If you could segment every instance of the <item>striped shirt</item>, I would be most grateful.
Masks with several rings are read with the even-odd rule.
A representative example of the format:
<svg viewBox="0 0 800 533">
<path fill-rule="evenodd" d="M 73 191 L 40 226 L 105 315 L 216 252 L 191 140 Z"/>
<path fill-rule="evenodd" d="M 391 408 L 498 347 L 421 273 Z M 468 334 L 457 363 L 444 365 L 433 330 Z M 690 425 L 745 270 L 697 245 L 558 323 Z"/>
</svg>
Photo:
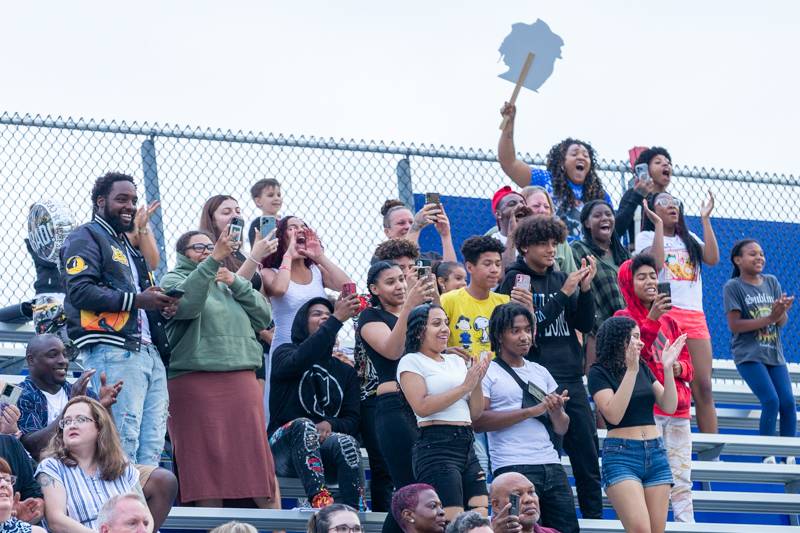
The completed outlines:
<svg viewBox="0 0 800 533">
<path fill-rule="evenodd" d="M 96 523 L 99 512 L 104 504 L 113 496 L 134 491 L 139 483 L 139 473 L 133 465 L 129 464 L 122 476 L 112 481 L 105 481 L 100 478 L 98 470 L 93 477 L 88 475 L 78 466 L 69 467 L 53 457 L 48 457 L 39 464 L 35 476 L 44 473 L 59 481 L 65 488 L 66 493 L 67 515 L 89 529 L 97 529 Z"/>
</svg>

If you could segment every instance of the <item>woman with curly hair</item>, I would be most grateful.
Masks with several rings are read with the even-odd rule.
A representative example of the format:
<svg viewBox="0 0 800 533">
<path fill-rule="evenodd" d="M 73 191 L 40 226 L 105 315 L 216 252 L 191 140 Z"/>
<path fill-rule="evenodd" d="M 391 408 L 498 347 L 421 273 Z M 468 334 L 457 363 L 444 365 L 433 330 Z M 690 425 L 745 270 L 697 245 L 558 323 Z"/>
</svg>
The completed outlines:
<svg viewBox="0 0 800 533">
<path fill-rule="evenodd" d="M 498 146 L 498 159 L 503 170 L 511 179 L 521 187 L 536 185 L 544 187 L 552 196 L 555 203 L 556 215 L 564 221 L 568 230 L 567 241 L 571 242 L 581 236 L 580 212 L 584 203 L 593 200 L 604 200 L 610 204 L 611 200 L 596 172 L 597 163 L 595 151 L 589 143 L 568 137 L 552 147 L 547 157 L 545 170 L 531 168 L 527 163 L 517 159 L 513 137 L 516 108 L 513 104 L 506 103 L 501 110 L 501 114 L 508 120 L 501 134 Z"/>
<path fill-rule="evenodd" d="M 50 442 L 36 471 L 36 478 L 42 488 L 48 530 L 60 533 L 89 533 L 98 528 L 98 514 L 108 499 L 115 495 L 136 492 L 142 496 L 138 471 L 129 461 L 123 450 L 113 421 L 105 408 L 97 401 L 85 396 L 77 396 L 67 403 L 58 424 L 59 429 Z"/>
<path fill-rule="evenodd" d="M 640 353 L 643 345 L 638 324 L 628 317 L 612 317 L 605 321 L 599 330 L 597 338 L 597 360 L 588 373 L 588 387 L 596 405 L 606 422 L 608 429 L 602 452 L 602 477 L 605 490 L 626 531 L 638 531 L 663 532 L 665 528 L 672 475 L 665 448 L 654 418 L 653 408 L 656 404 L 666 414 L 675 413 L 678 403 L 673 366 L 685 343 L 686 335 L 681 335 L 672 343 L 666 341 L 660 356 L 664 371 L 663 386 L 655 377 L 646 364 L 641 364 Z"/>
<path fill-rule="evenodd" d="M 447 519 L 451 520 L 467 507 L 486 515 L 488 502 L 485 473 L 481 469 L 474 448 L 472 422 L 482 415 L 484 404 L 481 383 L 491 358 L 474 361 L 469 370 L 462 356 L 445 353 L 450 332 L 447 316 L 441 307 L 423 303 L 409 314 L 405 348 L 406 354 L 401 359 L 397 369 L 397 374 L 401 389 L 414 412 L 421 434 L 412 451 L 413 468 L 416 481 L 432 485 L 441 497 Z"/>
</svg>

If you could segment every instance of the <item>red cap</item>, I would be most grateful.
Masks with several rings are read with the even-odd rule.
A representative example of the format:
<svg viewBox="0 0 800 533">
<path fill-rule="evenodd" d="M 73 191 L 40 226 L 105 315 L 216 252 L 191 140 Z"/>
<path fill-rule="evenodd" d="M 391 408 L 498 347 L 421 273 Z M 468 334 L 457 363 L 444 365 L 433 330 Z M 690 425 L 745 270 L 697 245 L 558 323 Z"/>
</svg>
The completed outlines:
<svg viewBox="0 0 800 533">
<path fill-rule="evenodd" d="M 522 195 L 514 190 L 509 186 L 504 186 L 495 192 L 492 199 L 492 211 L 493 213 L 497 211 L 497 206 L 502 199 L 506 196 L 510 194 L 516 194 L 522 197 Z"/>
</svg>

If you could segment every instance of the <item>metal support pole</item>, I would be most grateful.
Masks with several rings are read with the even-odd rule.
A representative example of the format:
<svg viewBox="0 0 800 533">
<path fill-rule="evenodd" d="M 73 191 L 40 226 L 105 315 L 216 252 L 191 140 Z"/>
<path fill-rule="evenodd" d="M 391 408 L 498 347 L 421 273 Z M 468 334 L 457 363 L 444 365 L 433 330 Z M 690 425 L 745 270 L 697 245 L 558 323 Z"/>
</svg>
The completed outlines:
<svg viewBox="0 0 800 533">
<path fill-rule="evenodd" d="M 406 157 L 397 162 L 396 173 L 398 185 L 398 193 L 399 199 L 413 211 L 415 211 L 414 207 L 414 203 L 412 182 L 410 161 L 407 155 Z"/>
<path fill-rule="evenodd" d="M 146 201 L 148 205 L 153 202 L 161 199 L 159 185 L 157 168 L 156 151 L 154 141 L 154 136 L 151 136 L 143 142 L 141 148 L 142 166 L 144 178 Z M 160 257 L 159 264 L 155 271 L 155 276 L 158 281 L 167 271 L 166 264 L 166 254 L 162 214 L 162 210 L 160 206 L 153 214 L 150 219 L 150 223 L 159 252 Z"/>
</svg>

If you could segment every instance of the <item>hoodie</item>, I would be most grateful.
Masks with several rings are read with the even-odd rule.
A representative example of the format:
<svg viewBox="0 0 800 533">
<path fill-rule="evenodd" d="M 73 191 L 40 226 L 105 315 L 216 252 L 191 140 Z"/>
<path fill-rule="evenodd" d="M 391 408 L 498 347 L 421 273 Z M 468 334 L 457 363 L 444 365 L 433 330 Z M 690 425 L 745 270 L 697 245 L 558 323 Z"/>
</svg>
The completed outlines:
<svg viewBox="0 0 800 533">
<path fill-rule="evenodd" d="M 531 277 L 531 287 L 537 324 L 536 341 L 528 358 L 544 366 L 558 383 L 567 382 L 581 382 L 584 372 L 584 354 L 576 334 L 576 330 L 586 333 L 591 332 L 595 318 L 595 308 L 592 290 L 582 293 L 579 286 L 573 296 L 567 296 L 560 290 L 568 275 L 550 267 L 544 275 L 538 274 L 528 267 L 523 258 L 519 257 L 507 270 L 498 292 L 504 294 L 509 294 L 514 286 L 516 274 L 525 274 Z"/>
<path fill-rule="evenodd" d="M 635 294 L 633 284 L 633 273 L 631 269 L 632 261 L 627 259 L 620 267 L 618 276 L 619 285 L 626 303 L 627 307 L 616 312 L 614 316 L 623 316 L 631 318 L 636 321 L 640 329 L 642 341 L 644 345 L 641 351 L 641 356 L 659 382 L 664 384 L 664 373 L 663 366 L 660 360 L 662 351 L 667 340 L 672 342 L 683 333 L 676 321 L 671 317 L 665 314 L 655 320 L 648 317 L 649 311 Z M 653 410 L 656 415 L 669 416 L 680 418 L 690 418 L 691 392 L 689 385 L 693 378 L 693 367 L 688 349 L 685 345 L 678 358 L 681 366 L 681 374 L 675 375 L 678 403 L 676 411 L 671 416 L 665 413 L 656 405 Z"/>
<path fill-rule="evenodd" d="M 337 335 L 343 324 L 333 314 L 310 336 L 308 330 L 308 316 L 311 306 L 318 304 L 326 305 L 332 314 L 333 306 L 327 298 L 317 297 L 311 299 L 298 309 L 292 325 L 291 343 L 285 343 L 276 348 L 272 356 L 269 399 L 270 415 L 268 435 L 285 424 L 299 418 L 307 418 L 316 424 L 323 421 L 329 422 L 333 432 L 357 436 L 360 419 L 360 385 L 355 369 L 332 356 Z"/>
</svg>

